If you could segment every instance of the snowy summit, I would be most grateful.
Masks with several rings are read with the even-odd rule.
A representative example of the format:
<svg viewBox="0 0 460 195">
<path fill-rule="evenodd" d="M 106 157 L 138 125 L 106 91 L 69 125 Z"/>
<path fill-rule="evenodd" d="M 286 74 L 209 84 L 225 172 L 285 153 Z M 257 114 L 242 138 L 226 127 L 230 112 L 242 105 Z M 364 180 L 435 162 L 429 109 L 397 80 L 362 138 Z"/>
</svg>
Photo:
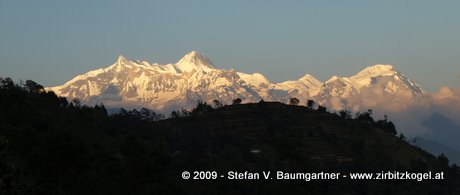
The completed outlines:
<svg viewBox="0 0 460 195">
<path fill-rule="evenodd" d="M 145 107 L 157 110 L 169 111 L 174 109 L 189 108 L 193 107 L 199 99 L 208 102 L 215 99 L 227 104 L 236 98 L 240 98 L 245 102 L 256 102 L 262 100 L 287 102 L 290 98 L 295 97 L 299 99 L 301 104 L 305 104 L 307 99 L 312 99 L 321 104 L 328 104 L 331 100 L 339 98 L 344 100 L 360 95 L 361 91 L 371 88 L 382 90 L 381 93 L 398 94 L 402 92 L 409 94 L 416 95 L 424 92 L 418 85 L 395 70 L 393 66 L 380 64 L 368 67 L 350 77 L 343 77 L 335 76 L 323 83 L 308 73 L 299 79 L 276 83 L 272 83 L 263 75 L 259 73 L 250 74 L 236 71 L 216 68 L 212 62 L 202 53 L 195 51 L 191 51 L 180 59 L 177 63 L 161 64 L 128 59 L 120 55 L 113 65 L 79 75 L 62 85 L 54 87 L 48 87 L 47 90 L 53 90 L 56 94 L 72 99 L 77 98 L 86 103 L 93 104 L 102 102 L 108 106 L 117 107 Z M 343 105 L 348 101 L 342 101 Z"/>
<path fill-rule="evenodd" d="M 206 56 L 199 52 L 195 51 L 191 51 L 178 61 L 175 65 L 177 69 L 183 72 L 189 72 L 193 70 L 199 69 L 201 68 L 207 70 L 211 69 L 215 69 L 214 65 Z"/>
</svg>

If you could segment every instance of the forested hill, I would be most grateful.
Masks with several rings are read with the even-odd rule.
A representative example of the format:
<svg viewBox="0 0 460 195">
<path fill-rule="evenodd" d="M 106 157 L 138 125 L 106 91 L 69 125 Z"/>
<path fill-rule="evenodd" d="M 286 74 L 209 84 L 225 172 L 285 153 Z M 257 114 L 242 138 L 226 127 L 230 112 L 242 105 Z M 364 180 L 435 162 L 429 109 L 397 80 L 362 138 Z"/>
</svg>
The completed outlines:
<svg viewBox="0 0 460 195">
<path fill-rule="evenodd" d="M 126 111 L 122 110 L 119 114 L 109 115 L 103 105 L 91 107 L 82 105 L 77 101 L 68 102 L 65 98 L 58 97 L 52 92 L 45 92 L 42 86 L 32 81 L 26 81 L 24 85 L 16 85 L 9 79 L 0 79 L 0 194 L 236 194 L 300 194 L 460 194 L 460 170 L 456 165 L 450 166 L 447 158 L 443 156 L 436 157 L 407 143 L 403 137 L 397 136 L 394 125 L 385 119 L 375 121 L 370 111 L 351 117 L 347 111 L 337 114 L 327 112 L 323 106 L 317 109 L 301 106 L 270 102 L 242 104 L 210 106 L 201 102 L 191 111 L 174 111 L 168 119 L 147 109 Z M 348 179 L 307 181 L 303 180 L 232 180 L 221 178 L 214 180 L 183 180 L 181 176 L 182 171 L 214 171 L 224 175 L 229 171 L 241 171 L 260 172 L 264 171 L 307 172 L 379 172 L 383 171 L 444 172 L 444 180 L 409 181 L 405 180 L 352 180 Z"/>
</svg>

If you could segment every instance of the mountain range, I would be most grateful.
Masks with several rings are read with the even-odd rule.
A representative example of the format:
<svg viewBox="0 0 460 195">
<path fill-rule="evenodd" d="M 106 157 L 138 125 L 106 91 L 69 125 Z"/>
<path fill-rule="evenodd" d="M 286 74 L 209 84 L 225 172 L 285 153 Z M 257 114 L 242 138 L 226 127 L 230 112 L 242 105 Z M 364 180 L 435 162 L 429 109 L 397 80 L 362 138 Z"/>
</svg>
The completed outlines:
<svg viewBox="0 0 460 195">
<path fill-rule="evenodd" d="M 144 107 L 164 112 L 178 109 L 194 107 L 198 100 L 209 102 L 215 99 L 223 103 L 229 103 L 236 98 L 240 98 L 245 102 L 257 102 L 261 100 L 286 102 L 292 97 L 298 98 L 301 104 L 305 104 L 307 100 L 311 99 L 322 105 L 333 105 L 334 109 L 351 108 L 355 110 L 363 109 L 348 99 L 363 95 L 363 91 L 373 90 L 376 94 L 404 94 L 404 96 L 415 96 L 425 92 L 420 86 L 399 72 L 391 65 L 379 64 L 367 67 L 355 75 L 348 77 L 342 77 L 334 76 L 323 83 L 308 73 L 296 80 L 291 80 L 279 83 L 270 82 L 265 76 L 259 73 L 246 73 L 218 68 L 202 53 L 195 51 L 191 51 L 175 63 L 165 64 L 151 63 L 144 61 L 128 59 L 120 55 L 115 63 L 105 68 L 95 70 L 79 75 L 62 85 L 45 88 L 53 91 L 58 95 L 73 99 L 78 99 L 84 103 L 93 104 L 102 103 L 110 107 Z"/>
</svg>

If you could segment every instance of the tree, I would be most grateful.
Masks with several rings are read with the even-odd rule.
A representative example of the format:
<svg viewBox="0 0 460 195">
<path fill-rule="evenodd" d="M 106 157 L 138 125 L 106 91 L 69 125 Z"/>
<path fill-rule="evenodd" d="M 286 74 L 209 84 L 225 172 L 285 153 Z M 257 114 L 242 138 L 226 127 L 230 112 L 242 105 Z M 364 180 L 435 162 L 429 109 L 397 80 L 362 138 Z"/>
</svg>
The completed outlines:
<svg viewBox="0 0 460 195">
<path fill-rule="evenodd" d="M 324 113 L 328 112 L 327 111 L 327 108 L 323 106 L 318 106 L 317 111 Z"/>
<path fill-rule="evenodd" d="M 360 113 L 356 113 L 356 119 L 367 122 L 369 124 L 374 124 L 375 122 L 372 116 L 372 110 L 370 109 L 366 112 Z"/>
<path fill-rule="evenodd" d="M 197 103 L 197 105 L 191 112 L 192 115 L 201 114 L 212 110 L 213 108 L 205 102 L 204 102 L 201 100 L 200 99 Z"/>
<path fill-rule="evenodd" d="M 172 111 L 170 115 L 170 118 L 179 118 L 180 116 L 178 111 Z"/>
<path fill-rule="evenodd" d="M 216 108 L 218 108 L 222 107 L 222 104 L 219 100 L 215 99 L 214 98 L 213 102 Z"/>
<path fill-rule="evenodd" d="M 402 133 L 400 133 L 399 138 L 404 141 L 406 141 L 406 138 L 404 134 Z"/>
<path fill-rule="evenodd" d="M 387 115 L 385 115 L 384 120 L 378 120 L 373 126 L 381 128 L 386 132 L 390 133 L 392 135 L 396 135 L 397 133 L 395 125 L 390 121 L 388 121 L 388 119 Z"/>
<path fill-rule="evenodd" d="M 341 118 L 346 119 L 351 119 L 351 112 L 347 110 L 343 110 L 339 111 L 339 114 Z"/>
<path fill-rule="evenodd" d="M 150 121 L 154 121 L 154 118 L 156 118 L 155 113 L 150 111 L 149 109 L 145 108 L 141 108 L 140 112 L 141 116 L 142 121 L 143 120 Z"/>
<path fill-rule="evenodd" d="M 437 157 L 437 159 L 442 166 L 448 167 L 449 165 L 449 159 L 444 155 L 446 154 L 442 153 Z"/>
<path fill-rule="evenodd" d="M 41 85 L 31 80 L 26 80 L 25 85 L 26 89 L 31 93 L 38 93 L 44 91 L 44 87 Z"/>
<path fill-rule="evenodd" d="M 65 107 L 66 107 L 70 104 L 69 103 L 65 97 L 59 97 L 58 100 L 59 98 L 59 102 L 60 106 Z M 105 110 L 105 107 L 104 108 Z"/>
<path fill-rule="evenodd" d="M 16 86 L 15 85 L 12 79 L 8 77 L 4 78 L 0 78 L 0 82 L 1 88 L 6 89 L 12 89 Z"/>
<path fill-rule="evenodd" d="M 190 111 L 187 110 L 183 108 L 183 110 L 182 108 L 180 112 L 182 113 L 179 115 L 184 116 L 190 116 L 191 112 L 190 114 Z"/>
<path fill-rule="evenodd" d="M 181 109 L 183 110 L 172 111 L 170 115 L 171 118 L 176 118 L 189 116 L 190 115 L 190 111 L 189 111 L 185 109 Z"/>
<path fill-rule="evenodd" d="M 142 119 L 141 114 L 141 112 L 136 109 L 135 109 L 128 111 L 128 115 L 134 119 L 136 120 L 140 120 Z"/>
<path fill-rule="evenodd" d="M 73 105 L 76 107 L 81 107 L 81 103 L 80 100 L 75 98 L 75 99 L 72 100 Z"/>
<path fill-rule="evenodd" d="M 298 105 L 299 103 L 299 99 L 295 98 L 290 98 L 289 103 L 289 105 Z"/>
<path fill-rule="evenodd" d="M 315 104 L 315 102 L 314 101 L 309 99 L 308 101 L 307 99 L 307 107 L 311 109 L 313 109 L 313 108 Z"/>
<path fill-rule="evenodd" d="M 127 116 L 128 115 L 128 111 L 126 109 L 122 108 L 120 108 L 119 113 L 119 115 L 123 116 Z"/>
<path fill-rule="evenodd" d="M 241 104 L 242 100 L 241 98 L 237 98 L 233 100 L 232 105 L 237 105 Z"/>
</svg>

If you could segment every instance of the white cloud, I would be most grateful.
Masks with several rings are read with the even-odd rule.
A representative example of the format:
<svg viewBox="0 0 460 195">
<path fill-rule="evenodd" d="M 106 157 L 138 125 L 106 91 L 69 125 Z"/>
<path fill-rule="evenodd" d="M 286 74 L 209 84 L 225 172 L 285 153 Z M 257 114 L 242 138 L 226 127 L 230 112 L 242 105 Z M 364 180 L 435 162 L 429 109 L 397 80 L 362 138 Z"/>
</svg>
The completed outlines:
<svg viewBox="0 0 460 195">
<path fill-rule="evenodd" d="M 452 89 L 448 87 L 443 87 L 437 92 L 414 95 L 407 90 L 400 90 L 393 93 L 388 93 L 384 92 L 385 86 L 375 86 L 368 88 L 362 90 L 359 95 L 347 99 L 333 98 L 326 104 L 329 108 L 336 111 L 344 109 L 350 110 L 354 112 L 361 111 L 365 111 L 369 109 L 373 109 L 374 119 L 381 119 L 384 115 L 388 115 L 390 120 L 394 121 L 398 131 L 410 137 L 425 137 L 433 134 L 430 130 L 422 126 L 423 121 L 427 120 L 433 113 L 438 112 L 456 122 L 460 121 L 460 88 Z"/>
</svg>

